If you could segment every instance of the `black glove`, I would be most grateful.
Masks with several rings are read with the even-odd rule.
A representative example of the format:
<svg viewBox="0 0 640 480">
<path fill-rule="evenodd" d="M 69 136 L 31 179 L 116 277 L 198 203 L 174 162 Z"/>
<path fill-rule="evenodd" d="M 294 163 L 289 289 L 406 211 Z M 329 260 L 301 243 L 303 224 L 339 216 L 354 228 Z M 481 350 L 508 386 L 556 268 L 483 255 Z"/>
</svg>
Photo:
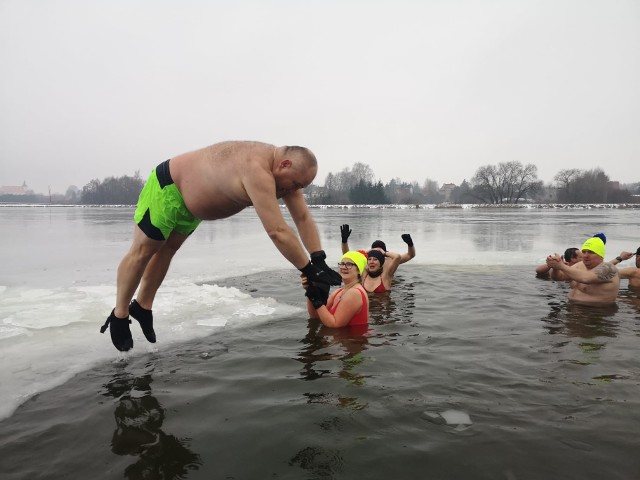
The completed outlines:
<svg viewBox="0 0 640 480">
<path fill-rule="evenodd" d="M 342 243 L 348 243 L 348 239 L 353 230 L 350 229 L 348 224 L 342 224 L 340 228 L 341 235 L 342 239 Z"/>
<path fill-rule="evenodd" d="M 314 282 L 318 284 L 335 285 L 340 285 L 340 283 L 336 283 L 333 277 L 323 270 L 309 262 L 306 266 L 300 269 L 299 270 L 308 278 L 310 282 Z M 332 273 L 336 274 L 339 276 L 340 275 L 335 272 Z"/>
<path fill-rule="evenodd" d="M 306 289 L 305 295 L 311 302 L 314 308 L 317 309 L 326 304 L 328 298 L 329 292 L 329 285 L 325 284 L 312 284 Z"/>
<path fill-rule="evenodd" d="M 414 246 L 414 244 L 410 234 L 402 234 L 402 240 L 410 247 Z"/>
<path fill-rule="evenodd" d="M 325 261 L 326 255 L 324 251 L 320 250 L 311 254 L 311 263 L 325 272 L 330 280 L 329 282 L 323 282 L 332 285 L 338 286 L 342 284 L 342 279 L 339 273 L 329 268 Z M 316 281 L 316 279 L 309 277 L 309 280 Z"/>
</svg>

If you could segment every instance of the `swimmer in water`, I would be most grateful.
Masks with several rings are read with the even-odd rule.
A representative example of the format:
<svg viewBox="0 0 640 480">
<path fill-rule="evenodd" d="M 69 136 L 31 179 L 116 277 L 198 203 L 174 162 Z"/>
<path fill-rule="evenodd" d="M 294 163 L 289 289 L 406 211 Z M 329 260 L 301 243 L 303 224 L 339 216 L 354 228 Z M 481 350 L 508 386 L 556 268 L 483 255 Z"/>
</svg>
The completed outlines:
<svg viewBox="0 0 640 480">
<path fill-rule="evenodd" d="M 604 242 L 598 237 L 591 237 L 584 243 L 581 250 L 583 255 L 582 261 L 572 266 L 566 265 L 561 256 L 556 254 L 547 256 L 547 265 L 552 268 L 561 270 L 571 282 L 571 286 L 568 296 L 569 301 L 589 305 L 603 305 L 615 303 L 619 291 L 620 279 L 617 268 L 609 262 L 604 262 L 605 250 Z"/>
<path fill-rule="evenodd" d="M 372 293 L 383 293 L 391 290 L 393 281 L 394 274 L 399 266 L 415 257 L 416 251 L 411 235 L 407 233 L 401 236 L 402 240 L 407 244 L 407 252 L 401 254 L 388 251 L 385 243 L 381 240 L 377 240 L 372 243 L 371 248 L 367 253 L 368 262 L 366 270 L 363 274 L 362 279 L 362 284 L 367 292 Z M 342 249 L 343 253 L 349 250 L 348 239 L 352 231 L 347 223 L 340 227 L 342 242 Z"/>
<path fill-rule="evenodd" d="M 342 278 L 343 286 L 328 297 L 328 289 L 322 285 L 317 285 L 313 282 L 309 282 L 307 277 L 302 273 L 302 286 L 306 289 L 307 305 L 308 312 L 311 318 L 318 318 L 325 327 L 335 328 L 362 325 L 368 324 L 369 299 L 361 283 L 361 276 L 365 269 L 367 261 L 365 255 L 357 251 L 347 251 L 339 263 L 339 273 Z"/>
</svg>

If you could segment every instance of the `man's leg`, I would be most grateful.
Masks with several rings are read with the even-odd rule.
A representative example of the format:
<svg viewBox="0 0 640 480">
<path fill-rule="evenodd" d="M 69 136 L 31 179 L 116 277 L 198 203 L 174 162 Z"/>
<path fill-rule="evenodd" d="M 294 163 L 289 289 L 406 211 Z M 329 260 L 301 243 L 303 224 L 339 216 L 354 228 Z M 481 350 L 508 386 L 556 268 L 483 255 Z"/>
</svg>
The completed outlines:
<svg viewBox="0 0 640 480">
<path fill-rule="evenodd" d="M 153 240 L 147 237 L 137 225 L 134 228 L 134 238 L 130 249 L 120 262 L 117 274 L 117 283 L 116 306 L 107 319 L 104 325 L 100 328 L 100 332 L 104 333 L 108 327 L 113 345 L 120 351 L 129 351 L 133 346 L 133 339 L 128 325 L 132 322 L 129 318 L 129 304 L 144 272 L 146 267 L 155 253 L 161 248 L 165 240 Z"/>
<path fill-rule="evenodd" d="M 136 299 L 138 304 L 144 309 L 151 310 L 157 292 L 165 277 L 173 257 L 189 235 L 181 234 L 174 231 L 153 256 L 147 265 L 140 283 L 140 288 Z M 134 296 L 132 291 L 131 296 Z"/>
<path fill-rule="evenodd" d="M 140 284 L 140 288 L 138 292 L 137 299 L 132 301 L 128 310 L 129 314 L 140 323 L 144 335 L 147 340 L 152 343 L 156 343 L 156 335 L 153 326 L 153 319 L 152 306 L 156 293 L 163 281 L 168 270 L 171 260 L 177 251 L 188 236 L 180 234 L 176 232 L 172 232 L 169 237 L 152 257 L 145 268 Z"/>
<path fill-rule="evenodd" d="M 129 314 L 129 304 L 146 270 L 152 262 L 155 255 L 162 247 L 165 241 L 152 240 L 136 225 L 134 228 L 134 235 L 133 242 L 130 249 L 120 262 L 117 273 L 117 295 L 115 311 L 115 316 L 119 318 L 127 318 Z"/>
</svg>

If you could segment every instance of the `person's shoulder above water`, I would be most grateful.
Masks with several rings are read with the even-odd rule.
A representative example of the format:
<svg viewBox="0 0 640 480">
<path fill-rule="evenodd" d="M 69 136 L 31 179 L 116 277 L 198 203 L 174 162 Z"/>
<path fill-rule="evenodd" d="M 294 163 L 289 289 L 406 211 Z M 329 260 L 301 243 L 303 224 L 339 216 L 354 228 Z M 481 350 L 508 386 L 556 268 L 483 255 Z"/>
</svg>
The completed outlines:
<svg viewBox="0 0 640 480">
<path fill-rule="evenodd" d="M 536 276 L 539 278 L 550 278 L 559 281 L 564 281 L 568 280 L 565 274 L 557 268 L 552 268 L 546 263 L 537 266 L 535 270 Z M 570 266 L 576 265 L 582 261 L 582 254 L 581 250 L 575 247 L 571 247 L 566 249 L 562 257 L 563 262 L 567 265 Z"/>
<path fill-rule="evenodd" d="M 571 282 L 571 287 L 568 293 L 568 301 L 587 304 L 602 304 L 615 303 L 619 288 L 620 280 L 616 267 L 609 262 L 604 262 L 605 246 L 601 238 L 593 237 L 585 241 L 581 250 L 583 255 L 582 262 L 572 266 L 567 266 L 559 255 L 548 255 L 546 264 L 551 268 L 555 268 L 561 270 Z"/>
<path fill-rule="evenodd" d="M 339 328 L 352 325 L 366 324 L 368 320 L 368 297 L 360 285 L 361 277 L 367 262 L 365 255 L 357 251 L 349 251 L 344 253 L 339 264 L 339 273 L 342 279 L 343 286 L 334 292 L 327 298 L 327 292 L 321 290 L 311 281 L 304 277 L 302 279 L 302 286 L 306 289 L 307 305 L 308 312 L 311 318 L 319 318 L 323 325 L 333 328 Z"/>
<path fill-rule="evenodd" d="M 390 290 L 392 286 L 394 274 L 399 266 L 415 257 L 416 251 L 412 237 L 409 233 L 401 234 L 401 238 L 407 245 L 407 251 L 403 253 L 389 251 L 385 242 L 379 239 L 372 242 L 370 250 L 366 253 L 367 257 L 367 267 L 362 279 L 362 284 L 367 292 L 372 293 L 382 293 Z M 352 232 L 348 224 L 344 224 L 340 226 L 343 253 L 349 251 L 348 239 Z"/>
<path fill-rule="evenodd" d="M 634 288 L 640 288 L 640 248 L 639 246 L 635 253 L 624 251 L 614 259 L 618 264 L 635 256 L 635 266 L 620 268 L 618 270 L 621 279 L 629 280 L 628 286 Z"/>
</svg>

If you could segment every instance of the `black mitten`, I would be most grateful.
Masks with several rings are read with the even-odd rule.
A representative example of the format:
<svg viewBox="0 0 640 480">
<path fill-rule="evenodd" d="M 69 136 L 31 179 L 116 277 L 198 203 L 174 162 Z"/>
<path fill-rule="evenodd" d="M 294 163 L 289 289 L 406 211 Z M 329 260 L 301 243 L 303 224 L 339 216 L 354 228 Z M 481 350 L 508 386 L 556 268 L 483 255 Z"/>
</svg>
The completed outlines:
<svg viewBox="0 0 640 480">
<path fill-rule="evenodd" d="M 306 290 L 305 295 L 311 302 L 314 308 L 317 309 L 326 304 L 328 296 L 328 285 L 326 285 L 327 289 L 325 294 L 322 288 L 318 285 L 311 284 Z"/>
<path fill-rule="evenodd" d="M 317 287 L 319 291 L 324 304 L 326 304 L 328 300 L 330 290 L 330 286 L 326 284 L 319 283 L 317 284 L 312 284 L 312 286 Z"/>
<path fill-rule="evenodd" d="M 309 262 L 306 266 L 300 269 L 299 270 L 307 277 L 309 281 L 319 284 L 334 285 L 340 285 L 335 283 L 328 273 L 322 270 L 318 267 Z"/>
<path fill-rule="evenodd" d="M 410 234 L 402 234 L 402 240 L 410 247 L 414 246 L 414 244 Z"/>
<path fill-rule="evenodd" d="M 342 279 L 339 273 L 331 269 L 325 262 L 326 256 L 325 252 L 322 250 L 311 253 L 311 263 L 325 272 L 330 280 L 330 282 L 322 282 L 337 286 L 341 284 Z M 309 278 L 311 281 L 315 281 L 315 279 Z"/>
<path fill-rule="evenodd" d="M 348 224 L 343 224 L 340 228 L 342 243 L 348 243 L 348 239 L 353 230 L 350 229 Z"/>
</svg>

